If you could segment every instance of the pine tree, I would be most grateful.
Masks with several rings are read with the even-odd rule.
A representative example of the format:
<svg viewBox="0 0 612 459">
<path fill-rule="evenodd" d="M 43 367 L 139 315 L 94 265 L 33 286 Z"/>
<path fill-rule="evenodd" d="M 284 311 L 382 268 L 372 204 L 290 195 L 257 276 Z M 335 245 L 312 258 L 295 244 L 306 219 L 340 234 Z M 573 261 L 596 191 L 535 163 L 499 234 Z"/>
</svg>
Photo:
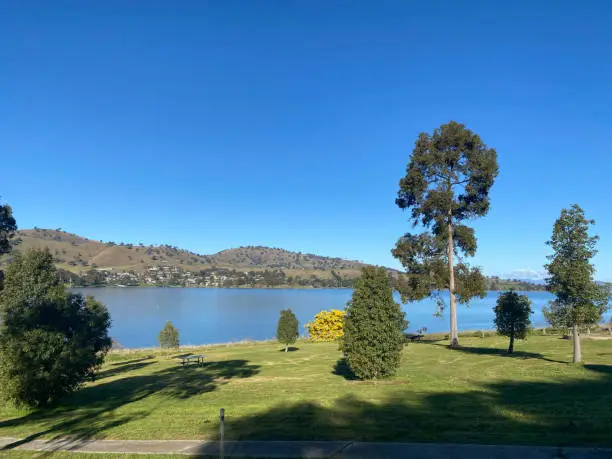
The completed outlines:
<svg viewBox="0 0 612 459">
<path fill-rule="evenodd" d="M 17 229 L 16 222 L 12 214 L 12 208 L 8 205 L 0 205 L 0 256 L 10 252 L 11 248 L 10 241 Z M 0 289 L 2 291 L 4 274 L 2 270 L 0 270 Z"/>
<path fill-rule="evenodd" d="M 279 341 L 280 342 L 285 345 L 285 352 L 287 352 L 290 344 L 294 344 L 299 336 L 298 321 L 291 309 L 281 311 L 278 323 L 276 336 Z"/>
<path fill-rule="evenodd" d="M 18 403 L 33 406 L 45 405 L 79 388 L 87 379 L 92 378 L 97 367 L 102 364 L 106 352 L 110 349 L 111 343 L 108 333 L 111 321 L 106 307 L 91 296 L 84 298 L 80 295 L 67 292 L 64 285 L 60 283 L 53 261 L 53 257 L 48 250 L 30 250 L 23 256 L 17 254 L 6 272 L 4 289 L 0 293 L 0 377 L 3 391 L 6 397 Z"/>
<path fill-rule="evenodd" d="M 596 284 L 593 279 L 595 268 L 589 261 L 597 254 L 596 245 L 599 236 L 589 236 L 589 226 L 595 224 L 594 220 L 586 219 L 583 209 L 575 204 L 569 209 L 563 209 L 560 216 L 555 222 L 551 239 L 547 243 L 555 252 L 547 258 L 551 261 L 545 267 L 549 274 L 547 281 L 548 288 L 556 297 L 543 312 L 552 327 L 566 327 L 572 329 L 573 341 L 573 362 L 578 363 L 582 361 L 579 331 L 580 327 L 592 325 L 598 323 L 609 306 L 610 292 L 606 287 Z"/>
<path fill-rule="evenodd" d="M 171 321 L 167 321 L 163 329 L 160 331 L 158 339 L 161 348 L 164 349 L 178 348 L 180 344 L 179 341 L 179 332 L 173 325 Z"/>
<path fill-rule="evenodd" d="M 13 237 L 14 233 L 17 229 L 16 222 L 12 214 L 12 208 L 8 205 L 0 205 L 0 255 L 10 252 L 10 239 Z"/>
<path fill-rule="evenodd" d="M 530 316 L 532 313 L 531 306 L 531 302 L 526 295 L 521 295 L 513 291 L 507 291 L 500 295 L 494 308 L 495 316 L 494 322 L 499 334 L 510 338 L 508 353 L 513 353 L 515 339 L 524 339 L 531 325 Z"/>
<path fill-rule="evenodd" d="M 376 379 L 393 375 L 398 368 L 405 339 L 403 332 L 409 324 L 405 321 L 405 314 L 394 300 L 389 276 L 384 268 L 367 267 L 362 270 L 362 276 L 356 281 L 352 297 L 347 306 L 344 328 L 344 337 L 342 347 L 348 366 L 355 375 L 362 379 Z"/>
</svg>

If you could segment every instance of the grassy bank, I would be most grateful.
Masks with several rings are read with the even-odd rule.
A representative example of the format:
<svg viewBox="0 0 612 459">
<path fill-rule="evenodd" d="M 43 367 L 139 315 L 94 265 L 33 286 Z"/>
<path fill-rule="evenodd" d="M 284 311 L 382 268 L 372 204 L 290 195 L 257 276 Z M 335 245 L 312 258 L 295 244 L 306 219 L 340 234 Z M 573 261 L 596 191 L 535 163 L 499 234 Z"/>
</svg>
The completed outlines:
<svg viewBox="0 0 612 459">
<path fill-rule="evenodd" d="M 64 452 L 38 452 L 18 451 L 14 450 L 9 452 L 0 452 L 13 459 L 36 459 L 40 458 L 51 459 L 125 459 L 133 455 L 128 454 L 106 453 L 86 453 Z M 138 454 L 137 459 L 185 459 L 186 455 L 142 454 Z M 201 459 L 213 459 L 212 457 L 202 456 L 197 456 Z"/>
<path fill-rule="evenodd" d="M 335 344 L 298 343 L 296 351 L 285 353 L 273 342 L 202 348 L 209 362 L 203 367 L 182 368 L 176 359 L 153 350 L 118 352 L 110 354 L 97 379 L 55 407 L 37 411 L 27 411 L 0 406 L 0 436 L 46 438 L 64 435 L 116 439 L 188 439 L 217 438 L 219 407 L 227 410 L 226 437 L 230 439 L 323 440 L 332 439 L 540 444 L 563 445 L 612 445 L 612 341 L 584 340 L 585 366 L 570 365 L 571 343 L 556 336 L 533 336 L 518 344 L 515 356 L 505 355 L 506 340 L 499 337 L 463 338 L 461 350 L 449 350 L 443 341 L 411 343 L 406 346 L 400 371 L 394 379 L 375 382 L 352 381 L 341 360 Z"/>
</svg>

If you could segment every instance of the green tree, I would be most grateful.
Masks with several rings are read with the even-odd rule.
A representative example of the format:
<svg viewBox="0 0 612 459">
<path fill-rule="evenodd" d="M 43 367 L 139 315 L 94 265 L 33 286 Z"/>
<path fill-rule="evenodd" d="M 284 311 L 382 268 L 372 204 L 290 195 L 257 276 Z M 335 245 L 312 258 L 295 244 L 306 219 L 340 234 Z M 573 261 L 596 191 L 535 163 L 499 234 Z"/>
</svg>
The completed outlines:
<svg viewBox="0 0 612 459">
<path fill-rule="evenodd" d="M 277 328 L 276 336 L 279 342 L 285 345 L 285 352 L 287 352 L 290 344 L 294 344 L 299 336 L 298 321 L 291 309 L 281 310 Z"/>
<path fill-rule="evenodd" d="M 179 341 L 179 332 L 174 326 L 171 321 L 167 321 L 163 329 L 159 332 L 158 340 L 162 349 L 178 348 L 180 344 Z"/>
<path fill-rule="evenodd" d="M 524 339 L 531 325 L 530 316 L 532 313 L 531 306 L 531 302 L 526 295 L 521 295 L 513 291 L 506 291 L 498 297 L 496 306 L 492 309 L 495 313 L 494 323 L 499 334 L 510 338 L 508 353 L 513 353 L 515 339 Z"/>
<path fill-rule="evenodd" d="M 547 243 L 553 249 L 553 254 L 547 257 L 550 262 L 545 265 L 549 275 L 547 282 L 548 289 L 557 297 L 544 310 L 544 315 L 553 327 L 564 327 L 572 329 L 573 341 L 573 361 L 577 363 L 581 362 L 581 352 L 579 328 L 598 323 L 609 306 L 610 292 L 606 287 L 595 284 L 593 277 L 596 268 L 589 262 L 597 252 L 596 247 L 598 236 L 589 236 L 589 227 L 596 222 L 586 219 L 583 209 L 575 204 L 568 209 L 563 209 L 560 216 L 555 222 L 551 239 Z"/>
<path fill-rule="evenodd" d="M 489 191 L 498 173 L 496 150 L 487 147 L 477 135 L 457 122 L 452 121 L 437 128 L 432 134 L 421 133 L 416 142 L 405 175 L 401 180 L 396 204 L 402 209 L 411 211 L 411 220 L 414 226 L 420 224 L 427 230 L 417 236 L 409 233 L 399 239 L 392 253 L 405 267 L 407 274 L 397 281 L 396 287 L 402 295 L 402 301 L 416 301 L 432 295 L 436 296 L 439 311 L 443 310 L 444 304 L 437 292 L 448 289 L 450 300 L 450 347 L 458 346 L 456 302 L 466 303 L 475 296 L 485 297 L 485 279 L 479 269 L 468 266 L 463 260 L 463 256 L 475 256 L 477 245 L 473 228 L 462 224 L 461 222 L 486 215 L 489 209 Z M 455 255 L 460 263 L 455 265 Z"/>
<path fill-rule="evenodd" d="M 12 214 L 12 210 L 10 206 L 5 204 L 6 205 L 0 205 L 0 256 L 9 252 L 11 248 L 10 241 L 17 229 L 16 222 Z M 2 290 L 4 273 L 0 269 L 0 290 Z"/>
<path fill-rule="evenodd" d="M 9 252 L 11 247 L 10 244 L 10 240 L 14 235 L 17 228 L 16 222 L 12 214 L 12 208 L 8 205 L 0 205 L 0 255 L 4 254 Z"/>
<path fill-rule="evenodd" d="M 347 305 L 342 346 L 345 358 L 350 369 L 358 377 L 362 379 L 375 379 L 393 375 L 399 365 L 405 338 L 403 332 L 408 325 L 405 319 L 405 315 L 398 304 L 393 299 L 393 293 L 389 276 L 384 268 L 367 267 L 362 270 L 362 276 L 356 281 L 352 297 Z"/>
<path fill-rule="evenodd" d="M 52 257 L 48 250 L 30 250 L 23 256 L 17 255 L 7 269 L 4 289 L 0 294 L 0 378 L 6 397 L 18 403 L 33 406 L 45 405 L 79 388 L 84 381 L 94 376 L 95 369 L 101 364 L 112 343 L 107 333 L 111 322 L 107 308 L 91 296 L 87 297 L 67 292 L 63 284 L 59 281 Z"/>
</svg>

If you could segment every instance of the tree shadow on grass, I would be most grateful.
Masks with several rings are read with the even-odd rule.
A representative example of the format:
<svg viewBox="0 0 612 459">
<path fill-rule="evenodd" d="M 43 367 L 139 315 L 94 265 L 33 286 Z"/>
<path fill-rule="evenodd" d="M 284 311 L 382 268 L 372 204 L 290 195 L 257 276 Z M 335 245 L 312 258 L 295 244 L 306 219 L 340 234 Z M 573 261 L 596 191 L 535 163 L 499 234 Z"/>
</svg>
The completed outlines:
<svg viewBox="0 0 612 459">
<path fill-rule="evenodd" d="M 515 351 L 512 353 L 508 353 L 506 349 L 482 347 L 466 347 L 460 346 L 452 349 L 452 351 L 483 355 L 490 355 L 521 359 L 539 359 L 556 363 L 569 363 L 565 361 L 556 360 L 545 357 L 543 354 L 523 351 Z M 431 343 L 434 345 L 448 348 L 447 345 L 439 343 Z"/>
<path fill-rule="evenodd" d="M 153 358 L 152 354 L 144 357 L 127 360 L 115 362 L 110 364 L 112 366 L 120 366 L 124 365 L 137 363 L 149 360 Z"/>
<path fill-rule="evenodd" d="M 98 372 L 94 375 L 94 380 L 96 381 L 118 375 L 124 373 L 134 371 L 148 366 L 156 362 L 153 361 L 141 361 L 139 362 L 131 363 L 127 363 L 123 365 L 115 367 L 110 368 L 106 370 Z"/>
<path fill-rule="evenodd" d="M 398 393 L 382 400 L 366 400 L 350 395 L 322 403 L 311 401 L 278 405 L 252 415 L 232 416 L 233 406 L 226 406 L 225 438 L 232 440 L 313 440 L 462 443 L 547 445 L 560 446 L 612 446 L 612 416 L 608 408 L 612 403 L 612 366 L 588 366 L 598 377 L 564 381 L 504 381 L 476 386 L 470 392 L 432 392 L 418 395 Z"/>
<path fill-rule="evenodd" d="M 125 405 L 142 400 L 155 394 L 173 399 L 185 399 L 212 391 L 234 378 L 246 378 L 259 374 L 259 366 L 250 364 L 245 360 L 227 360 L 229 361 L 209 362 L 204 367 L 169 367 L 151 374 L 129 376 L 88 386 L 62 399 L 56 406 L 38 409 L 22 417 L 0 421 L 0 428 L 32 425 L 43 426 L 42 430 L 19 441 L 1 448 L 0 451 L 11 449 L 40 437 L 53 438 L 69 437 L 76 440 L 85 440 L 93 438 L 104 438 L 108 430 L 149 415 L 148 411 L 141 411 L 128 415 L 118 415 L 115 411 Z"/>
<path fill-rule="evenodd" d="M 332 373 L 335 375 L 340 376 L 347 380 L 352 381 L 360 380 L 352 371 L 349 366 L 345 358 L 343 357 L 338 360 L 334 366 Z"/>
<path fill-rule="evenodd" d="M 299 348 L 297 347 L 288 347 L 287 352 L 295 352 L 299 350 Z M 279 352 L 285 352 L 285 348 L 281 348 L 283 349 L 279 349 Z"/>
</svg>

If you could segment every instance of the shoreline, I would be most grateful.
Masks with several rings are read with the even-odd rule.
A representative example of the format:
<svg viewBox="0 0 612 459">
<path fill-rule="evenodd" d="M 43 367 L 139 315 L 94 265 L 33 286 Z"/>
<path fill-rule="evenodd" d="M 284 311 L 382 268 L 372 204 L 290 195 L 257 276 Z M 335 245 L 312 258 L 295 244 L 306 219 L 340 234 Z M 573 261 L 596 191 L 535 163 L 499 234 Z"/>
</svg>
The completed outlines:
<svg viewBox="0 0 612 459">
<path fill-rule="evenodd" d="M 133 348 L 123 347 L 110 349 L 108 354 L 117 354 L 135 352 L 167 352 L 171 353 L 187 350 L 195 350 L 203 348 L 224 347 L 252 346 L 279 343 L 275 338 L 260 340 L 245 340 L 216 343 L 180 345 L 178 349 L 164 350 L 160 346 L 137 347 Z M 493 329 L 484 329 L 482 330 L 467 330 L 459 332 L 459 338 L 479 338 L 481 339 L 494 336 L 501 336 Z M 531 332 L 527 339 L 531 336 L 550 336 L 563 337 L 564 333 L 551 327 L 536 327 Z M 591 334 L 580 334 L 581 340 L 612 340 L 612 335 L 602 329 Z M 437 333 L 429 333 L 423 334 L 422 341 L 443 341 L 447 340 L 448 332 L 439 332 Z M 299 337 L 295 344 L 304 343 L 315 343 L 304 337 Z M 417 333 L 405 332 L 407 344 L 411 342 L 409 337 L 418 335 Z M 117 342 L 121 347 L 121 343 Z"/>
<path fill-rule="evenodd" d="M 71 286 L 67 284 L 69 289 L 99 289 L 103 288 L 122 289 L 161 289 L 165 288 L 172 289 L 188 289 L 217 290 L 353 290 L 353 287 L 325 287 L 303 286 L 242 286 L 220 287 L 179 286 L 169 285 L 140 285 L 136 286 L 120 285 L 103 285 L 81 286 Z M 544 292 L 550 293 L 546 290 L 513 290 L 517 292 L 522 293 Z M 501 289 L 495 290 L 489 289 L 484 292 L 503 292 L 508 290 Z M 447 293 L 446 289 L 440 293 Z"/>
</svg>

